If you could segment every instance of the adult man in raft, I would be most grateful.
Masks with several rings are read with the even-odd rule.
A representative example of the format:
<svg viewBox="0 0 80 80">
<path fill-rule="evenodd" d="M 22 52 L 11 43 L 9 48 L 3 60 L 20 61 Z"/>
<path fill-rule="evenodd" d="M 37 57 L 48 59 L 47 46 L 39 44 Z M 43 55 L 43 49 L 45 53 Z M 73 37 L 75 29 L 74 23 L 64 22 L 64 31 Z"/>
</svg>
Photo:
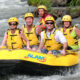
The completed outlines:
<svg viewBox="0 0 80 80">
<path fill-rule="evenodd" d="M 21 29 L 22 29 L 26 37 L 29 41 L 30 45 L 30 48 L 34 51 L 36 51 L 38 47 L 39 43 L 39 36 L 40 32 L 39 28 L 38 28 L 35 26 L 33 24 L 34 17 L 32 13 L 26 13 L 24 16 L 25 23 L 22 27 Z M 27 42 L 23 41 L 24 42 L 24 46 L 27 44 L 25 43 Z"/>
<path fill-rule="evenodd" d="M 42 51 L 43 53 L 48 53 L 48 54 L 56 54 L 57 53 L 58 54 L 58 53 L 62 53 L 64 55 L 66 54 L 66 48 L 67 48 L 67 41 L 66 41 L 66 38 L 64 36 L 61 31 L 57 30 L 54 25 L 55 25 L 55 21 L 54 18 L 52 16 L 49 16 L 45 18 L 45 25 L 46 25 L 46 30 L 42 32 L 41 32 L 41 41 L 40 41 L 40 44 L 38 49 L 37 52 L 39 52 Z M 60 51 L 61 49 L 62 48 L 62 51 Z M 42 49 L 44 47 L 45 49 Z M 63 47 L 63 48 L 62 47 Z"/>
<path fill-rule="evenodd" d="M 78 37 L 80 37 L 80 31 L 76 25 L 72 26 L 72 19 L 70 15 L 64 15 L 62 18 L 62 25 L 63 25 L 61 29 L 62 34 L 63 33 L 67 40 L 68 44 L 68 50 L 78 50 L 79 47 L 78 42 Z"/>
<path fill-rule="evenodd" d="M 25 41 L 27 45 L 27 47 L 26 45 L 27 49 L 30 49 L 29 44 L 29 42 L 25 36 L 20 29 L 17 28 L 17 27 L 19 23 L 18 19 L 16 17 L 13 17 L 9 18 L 8 22 L 10 29 L 8 29 L 5 33 L 4 38 L 0 47 L 1 48 L 3 48 L 5 45 L 6 43 L 8 47 L 8 49 L 21 49 L 23 45 L 22 40 L 26 40 Z"/>
<path fill-rule="evenodd" d="M 41 5 L 37 7 L 38 12 L 40 16 L 41 17 L 39 23 L 40 21 L 40 25 L 37 27 L 41 27 L 43 31 L 46 27 L 45 24 L 45 18 L 48 16 L 52 16 L 48 14 L 47 15 L 47 10 L 46 6 L 42 5 Z M 55 23 L 55 27 L 58 27 L 56 25 Z"/>
</svg>

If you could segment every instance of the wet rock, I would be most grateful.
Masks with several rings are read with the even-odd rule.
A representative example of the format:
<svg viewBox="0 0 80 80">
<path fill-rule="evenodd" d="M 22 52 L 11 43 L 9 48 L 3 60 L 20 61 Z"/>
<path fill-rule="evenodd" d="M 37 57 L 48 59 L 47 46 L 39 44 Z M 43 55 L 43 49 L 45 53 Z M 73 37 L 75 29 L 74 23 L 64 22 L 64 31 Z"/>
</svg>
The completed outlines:
<svg viewBox="0 0 80 80">
<path fill-rule="evenodd" d="M 53 14 L 55 13 L 58 17 L 65 15 L 65 14 L 69 14 L 69 8 L 67 7 L 53 7 L 53 9 L 54 13 Z"/>
<path fill-rule="evenodd" d="M 76 7 L 74 8 L 70 8 L 70 15 L 73 17 L 71 18 L 76 18 L 80 16 L 80 7 Z"/>
<path fill-rule="evenodd" d="M 66 6 L 66 4 L 70 2 L 72 0 L 50 0 L 52 4 L 53 7 Z"/>
<path fill-rule="evenodd" d="M 21 0 L 21 2 L 27 1 L 29 0 Z"/>
<path fill-rule="evenodd" d="M 47 13 L 51 14 L 56 20 L 58 17 L 62 17 L 64 15 L 68 14 L 72 16 L 72 18 L 76 18 L 80 16 L 80 7 L 53 7 L 50 9 L 52 10 Z M 38 17 L 37 7 L 31 6 L 30 7 L 32 8 L 29 8 L 29 12 L 31 12 L 36 16 L 34 17 Z"/>
<path fill-rule="evenodd" d="M 71 13 L 69 14 L 73 17 L 71 18 L 76 18 L 80 16 L 80 12 L 73 12 L 75 13 Z"/>
<path fill-rule="evenodd" d="M 61 17 L 59 17 L 58 19 L 57 17 L 56 24 L 58 28 L 62 26 L 62 24 Z"/>
<path fill-rule="evenodd" d="M 58 6 L 56 0 L 50 0 L 50 2 L 51 2 L 53 7 Z"/>
<path fill-rule="evenodd" d="M 80 17 L 76 18 L 75 17 L 72 21 L 72 24 L 80 24 Z"/>
<path fill-rule="evenodd" d="M 51 12 L 52 15 L 56 15 L 58 17 L 62 17 L 64 15 L 68 14 L 72 16 L 72 18 L 76 18 L 80 16 L 80 7 L 71 7 L 73 8 L 69 7 L 53 7 L 52 11 Z"/>
<path fill-rule="evenodd" d="M 59 5 L 63 6 L 67 4 L 67 0 L 56 0 L 58 5 Z"/>
</svg>

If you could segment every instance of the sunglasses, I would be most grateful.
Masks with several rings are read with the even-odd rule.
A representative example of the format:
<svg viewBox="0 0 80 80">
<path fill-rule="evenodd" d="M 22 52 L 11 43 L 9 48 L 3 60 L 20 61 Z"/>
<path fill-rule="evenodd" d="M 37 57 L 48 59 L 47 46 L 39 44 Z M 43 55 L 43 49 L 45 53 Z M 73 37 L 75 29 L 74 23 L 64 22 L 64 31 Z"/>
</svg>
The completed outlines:
<svg viewBox="0 0 80 80">
<path fill-rule="evenodd" d="M 54 22 L 46 22 L 46 24 L 54 24 Z"/>
<path fill-rule="evenodd" d="M 12 24 L 14 26 L 18 24 L 16 23 L 12 23 L 14 24 L 9 23 L 10 27 Z"/>
</svg>

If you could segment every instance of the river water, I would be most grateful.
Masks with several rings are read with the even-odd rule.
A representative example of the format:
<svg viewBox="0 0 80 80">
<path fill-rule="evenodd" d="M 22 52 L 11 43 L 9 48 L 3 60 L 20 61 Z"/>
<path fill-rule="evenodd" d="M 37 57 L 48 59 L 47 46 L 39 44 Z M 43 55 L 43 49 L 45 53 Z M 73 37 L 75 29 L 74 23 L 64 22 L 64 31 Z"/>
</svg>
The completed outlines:
<svg viewBox="0 0 80 80">
<path fill-rule="evenodd" d="M 27 4 L 26 0 L 25 2 L 21 2 L 20 0 L 0 0 L 0 42 L 1 44 L 4 34 L 4 33 L 9 27 L 7 23 L 8 23 L 8 18 L 12 16 L 14 16 L 18 17 L 20 23 L 18 27 L 22 26 L 23 23 L 24 25 L 24 21 L 23 16 L 25 12 L 29 12 L 29 11 L 33 10 L 33 7 L 32 7 L 28 5 Z M 5 78 L 0 77 L 0 80 L 80 80 L 80 68 L 73 74 L 68 74 L 65 76 L 56 75 L 46 76 L 35 76 L 31 77 L 33 76 L 23 75 L 15 75 L 9 76 L 3 77 Z M 34 20 L 34 24 L 38 24 L 39 18 L 35 18 Z M 77 23 L 79 22 L 80 23 L 79 21 L 80 19 L 79 17 L 77 21 L 75 19 L 74 22 Z"/>
</svg>

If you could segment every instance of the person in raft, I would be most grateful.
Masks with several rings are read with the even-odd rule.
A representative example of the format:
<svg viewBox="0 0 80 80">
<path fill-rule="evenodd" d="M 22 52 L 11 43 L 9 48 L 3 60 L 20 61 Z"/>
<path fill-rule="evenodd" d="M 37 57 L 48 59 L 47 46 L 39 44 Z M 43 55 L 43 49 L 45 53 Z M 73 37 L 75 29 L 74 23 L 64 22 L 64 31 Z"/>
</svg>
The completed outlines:
<svg viewBox="0 0 80 80">
<path fill-rule="evenodd" d="M 25 13 L 24 17 L 25 23 L 26 24 L 22 25 L 23 26 L 19 29 L 23 29 L 22 30 L 24 33 L 26 37 L 29 41 L 31 50 L 34 51 L 36 51 L 38 47 L 39 43 L 39 37 L 41 30 L 34 25 L 33 26 L 34 17 L 32 13 Z M 24 42 L 24 46 L 27 44 L 25 43 L 27 42 L 23 41 Z"/>
<path fill-rule="evenodd" d="M 56 24 L 54 18 L 52 16 L 49 16 L 45 18 L 45 25 L 46 25 L 46 30 L 45 31 L 41 32 L 41 41 L 40 41 L 40 44 L 38 49 L 37 52 L 43 52 L 43 53 L 53 54 L 56 55 L 56 54 L 59 54 L 62 53 L 64 55 L 66 54 L 67 42 L 66 38 L 64 36 L 61 31 L 58 30 L 55 28 L 55 25 Z M 44 47 L 44 49 L 42 49 Z M 62 47 L 64 47 L 62 48 Z M 62 49 L 62 50 L 61 50 Z"/>
<path fill-rule="evenodd" d="M 62 33 L 63 33 L 67 40 L 68 44 L 68 50 L 78 50 L 79 48 L 78 41 L 78 37 L 80 37 L 80 31 L 77 25 L 72 26 L 72 17 L 69 15 L 64 15 L 62 18 L 62 28 L 60 29 Z"/>
<path fill-rule="evenodd" d="M 40 18 L 41 16 L 39 23 L 41 24 L 37 26 L 40 27 L 41 27 L 42 31 L 43 30 L 46 28 L 45 23 L 45 18 L 48 16 L 52 16 L 49 14 L 47 14 L 47 9 L 45 5 L 39 5 L 37 8 L 37 10 L 39 14 Z M 55 23 L 55 27 L 58 27 L 56 25 Z"/>
<path fill-rule="evenodd" d="M 27 49 L 30 49 L 29 45 L 29 41 L 28 40 L 19 28 L 17 28 L 17 27 L 19 23 L 18 19 L 16 17 L 13 17 L 9 18 L 8 22 L 10 29 L 7 30 L 4 35 L 4 38 L 0 47 L 1 48 L 3 48 L 5 45 L 6 43 L 8 47 L 8 49 L 19 49 L 23 48 L 23 44 L 22 40 L 26 40 L 25 41 L 27 45 L 27 47 L 26 45 Z"/>
</svg>

